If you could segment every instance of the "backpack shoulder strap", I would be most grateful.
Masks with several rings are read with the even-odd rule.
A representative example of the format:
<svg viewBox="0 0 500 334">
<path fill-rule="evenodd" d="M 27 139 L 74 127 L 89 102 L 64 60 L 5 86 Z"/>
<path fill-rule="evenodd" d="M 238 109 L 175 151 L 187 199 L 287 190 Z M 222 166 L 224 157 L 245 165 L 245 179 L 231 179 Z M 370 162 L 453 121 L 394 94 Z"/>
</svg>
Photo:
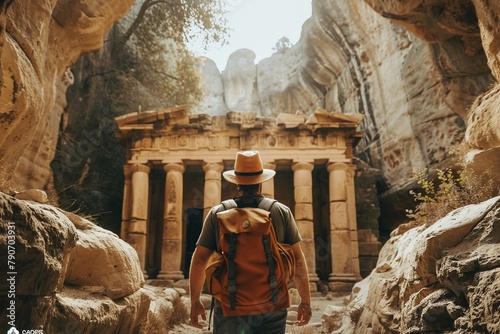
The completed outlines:
<svg viewBox="0 0 500 334">
<path fill-rule="evenodd" d="M 236 202 L 232 199 L 228 199 L 230 200 L 225 200 L 221 202 L 221 206 L 219 207 L 215 213 L 216 214 L 222 211 L 227 210 L 232 208 L 236 208 L 237 206 Z M 215 238 L 216 236 L 216 243 L 218 250 L 220 245 L 219 226 L 219 222 L 217 218 L 216 220 L 216 230 L 217 232 Z"/>
<path fill-rule="evenodd" d="M 259 204 L 259 208 L 261 208 L 267 211 L 270 211 L 272 206 L 278 201 L 276 199 L 264 198 L 264 200 L 263 198 Z"/>
<path fill-rule="evenodd" d="M 228 200 L 222 201 L 221 203 L 225 211 L 226 210 L 233 208 L 236 208 L 237 206 L 236 202 L 232 199 L 230 199 Z"/>
</svg>

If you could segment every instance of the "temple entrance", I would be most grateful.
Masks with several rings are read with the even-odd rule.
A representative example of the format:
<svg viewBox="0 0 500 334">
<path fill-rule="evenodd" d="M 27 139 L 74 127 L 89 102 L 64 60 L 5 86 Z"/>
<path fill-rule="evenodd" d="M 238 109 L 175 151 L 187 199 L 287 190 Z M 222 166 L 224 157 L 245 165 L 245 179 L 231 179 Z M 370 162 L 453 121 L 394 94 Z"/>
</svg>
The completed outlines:
<svg viewBox="0 0 500 334">
<path fill-rule="evenodd" d="M 184 267 L 183 271 L 186 278 L 190 277 L 189 276 L 189 270 L 191 261 L 194 251 L 196 247 L 196 243 L 198 239 L 202 229 L 203 221 L 203 208 L 188 208 L 185 215 L 186 219 L 186 229 L 185 246 Z"/>
</svg>

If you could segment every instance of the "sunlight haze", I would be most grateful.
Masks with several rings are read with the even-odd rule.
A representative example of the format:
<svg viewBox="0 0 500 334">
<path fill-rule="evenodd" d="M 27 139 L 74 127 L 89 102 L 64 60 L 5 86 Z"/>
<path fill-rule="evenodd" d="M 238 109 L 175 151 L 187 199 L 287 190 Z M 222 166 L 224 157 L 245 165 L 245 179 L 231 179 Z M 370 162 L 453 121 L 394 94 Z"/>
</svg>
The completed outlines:
<svg viewBox="0 0 500 334">
<path fill-rule="evenodd" d="M 302 25 L 311 15 L 311 0 L 226 0 L 228 11 L 227 15 L 228 25 L 232 30 L 227 45 L 222 47 L 216 44 L 210 45 L 204 51 L 201 41 L 195 40 L 189 44 L 189 48 L 195 55 L 208 57 L 216 63 L 219 70 L 223 71 L 230 55 L 239 49 L 246 48 L 255 52 L 256 56 L 255 63 L 272 55 L 273 49 L 280 38 L 287 37 L 292 44 L 296 44 L 300 37 Z"/>
</svg>

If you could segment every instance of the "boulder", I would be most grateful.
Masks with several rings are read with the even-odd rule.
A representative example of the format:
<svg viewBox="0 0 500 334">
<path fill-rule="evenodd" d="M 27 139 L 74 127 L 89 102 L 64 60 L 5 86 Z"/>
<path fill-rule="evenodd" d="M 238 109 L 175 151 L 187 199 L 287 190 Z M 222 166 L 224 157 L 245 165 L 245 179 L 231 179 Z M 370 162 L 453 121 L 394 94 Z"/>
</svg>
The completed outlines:
<svg viewBox="0 0 500 334">
<path fill-rule="evenodd" d="M 1 257 L 2 268 L 6 268 L 9 263 L 9 272 L 15 273 L 15 288 L 16 296 L 50 296 L 62 285 L 69 252 L 74 248 L 78 240 L 77 230 L 71 221 L 59 210 L 51 206 L 20 200 L 0 192 L 0 244 L 2 248 L 2 254 L 8 254 L 8 246 L 14 256 L 10 264 L 6 256 Z M 1 291 L 8 291 L 7 280 L 1 280 L 0 287 Z"/>
<path fill-rule="evenodd" d="M 101 287 L 103 294 L 114 300 L 127 296 L 139 290 L 144 284 L 144 277 L 139 262 L 137 253 L 132 246 L 121 239 L 115 234 L 96 225 L 74 214 L 67 214 L 77 227 L 78 241 L 75 246 L 70 252 L 69 260 L 65 280 L 65 284 L 76 286 L 86 286 Z"/>
<path fill-rule="evenodd" d="M 152 286 L 143 289 L 144 280 L 137 254 L 133 248 L 112 233 L 79 216 L 48 205 L 19 199 L 0 192 L 0 248 L 5 255 L 12 248 L 12 258 L 2 257 L 1 263 L 4 268 L 11 266 L 8 278 L 13 277 L 11 281 L 3 280 L 0 284 L 1 291 L 13 291 L 10 297 L 2 299 L 2 307 L 7 307 L 7 303 L 15 303 L 15 324 L 18 329 L 40 329 L 48 333 L 82 333 L 86 332 L 105 333 L 167 333 L 166 325 L 184 320 L 179 317 L 172 317 L 175 305 L 183 305 L 180 296 L 182 289 L 165 288 Z M 0 319 L 0 327 L 7 328 L 7 316 Z M 178 311 L 186 314 L 185 310 L 179 306 Z"/>
<path fill-rule="evenodd" d="M 496 332 L 500 330 L 500 311 L 487 305 L 497 305 L 500 301 L 500 286 L 499 282 L 500 264 L 500 233 L 499 229 L 500 205 L 500 196 L 487 201 L 457 209 L 428 228 L 423 226 L 413 228 L 401 234 L 394 234 L 382 248 L 377 266 L 366 279 L 356 284 L 348 306 L 341 321 L 341 328 L 334 333 L 364 333 L 370 331 L 380 333 L 415 333 L 445 331 L 461 333 L 484 332 Z"/>
</svg>

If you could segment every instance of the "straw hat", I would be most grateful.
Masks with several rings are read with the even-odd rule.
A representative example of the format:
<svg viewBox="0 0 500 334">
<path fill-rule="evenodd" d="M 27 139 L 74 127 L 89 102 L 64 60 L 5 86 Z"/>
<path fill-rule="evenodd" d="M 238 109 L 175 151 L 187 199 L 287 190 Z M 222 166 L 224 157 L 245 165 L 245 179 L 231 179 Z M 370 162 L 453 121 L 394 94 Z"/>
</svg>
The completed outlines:
<svg viewBox="0 0 500 334">
<path fill-rule="evenodd" d="M 263 164 L 258 151 L 245 151 L 237 153 L 234 168 L 234 170 L 228 170 L 223 173 L 223 177 L 228 181 L 235 184 L 246 185 L 259 184 L 274 177 L 275 171 L 263 168 Z"/>
</svg>

